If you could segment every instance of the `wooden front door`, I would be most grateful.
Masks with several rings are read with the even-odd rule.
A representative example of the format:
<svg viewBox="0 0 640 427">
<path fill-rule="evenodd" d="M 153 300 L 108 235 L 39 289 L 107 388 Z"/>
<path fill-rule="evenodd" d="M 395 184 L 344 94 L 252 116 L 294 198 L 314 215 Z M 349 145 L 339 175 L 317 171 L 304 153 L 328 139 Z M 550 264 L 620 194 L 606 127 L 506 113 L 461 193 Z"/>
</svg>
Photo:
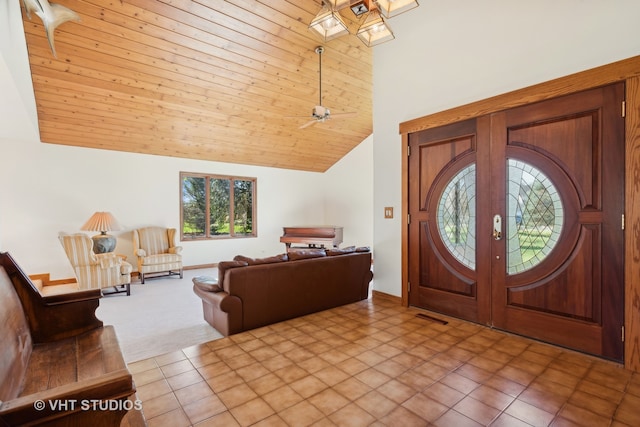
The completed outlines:
<svg viewBox="0 0 640 427">
<path fill-rule="evenodd" d="M 622 360 L 623 289 L 624 120 L 620 114 L 625 86 L 618 84 L 526 106 L 435 129 L 410 134 L 409 187 L 409 303 L 414 305 L 616 360 Z"/>
</svg>

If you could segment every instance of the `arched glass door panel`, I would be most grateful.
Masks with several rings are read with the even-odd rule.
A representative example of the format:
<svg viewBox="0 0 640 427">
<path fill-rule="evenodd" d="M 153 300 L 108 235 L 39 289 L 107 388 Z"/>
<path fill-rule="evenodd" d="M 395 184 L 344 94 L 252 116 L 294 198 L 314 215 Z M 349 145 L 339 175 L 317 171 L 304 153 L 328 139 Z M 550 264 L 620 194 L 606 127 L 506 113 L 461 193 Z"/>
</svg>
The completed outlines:
<svg viewBox="0 0 640 427">
<path fill-rule="evenodd" d="M 453 177 L 446 186 L 438 204 L 438 228 L 440 236 L 447 249 L 457 260 L 470 269 L 475 270 L 476 261 L 476 168 L 475 163 L 464 168 Z"/>
<path fill-rule="evenodd" d="M 507 219 L 506 224 L 507 238 L 507 274 L 516 274 L 530 269 L 542 262 L 555 246 L 561 233 L 564 218 L 562 202 L 555 186 L 546 175 L 536 168 L 524 162 L 508 158 L 507 163 Z"/>
</svg>

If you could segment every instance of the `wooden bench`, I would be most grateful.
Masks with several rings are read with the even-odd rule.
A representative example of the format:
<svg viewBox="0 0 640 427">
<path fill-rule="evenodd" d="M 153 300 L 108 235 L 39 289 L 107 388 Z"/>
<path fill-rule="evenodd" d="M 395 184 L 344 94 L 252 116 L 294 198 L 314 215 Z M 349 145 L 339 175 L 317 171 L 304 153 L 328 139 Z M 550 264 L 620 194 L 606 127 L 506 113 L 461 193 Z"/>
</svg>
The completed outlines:
<svg viewBox="0 0 640 427">
<path fill-rule="evenodd" d="M 107 426 L 119 426 L 128 409 L 136 404 L 132 398 L 136 390 L 132 377 L 124 361 L 113 327 L 104 325 L 95 315 L 101 295 L 100 289 L 85 290 L 44 296 L 8 253 L 0 253 L 0 425 Z"/>
</svg>

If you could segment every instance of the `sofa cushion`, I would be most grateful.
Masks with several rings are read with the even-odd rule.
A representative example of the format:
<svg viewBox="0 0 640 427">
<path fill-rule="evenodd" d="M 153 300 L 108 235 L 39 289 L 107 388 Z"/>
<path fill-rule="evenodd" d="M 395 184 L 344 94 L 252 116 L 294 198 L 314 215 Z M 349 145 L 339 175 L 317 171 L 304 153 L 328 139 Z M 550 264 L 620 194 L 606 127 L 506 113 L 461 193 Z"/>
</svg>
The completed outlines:
<svg viewBox="0 0 640 427">
<path fill-rule="evenodd" d="M 348 246 L 350 247 L 340 248 L 334 248 L 326 249 L 326 252 L 327 256 L 331 256 L 345 254 L 352 253 L 356 251 L 356 247 L 354 246 Z"/>
<path fill-rule="evenodd" d="M 224 289 L 223 282 L 225 273 L 228 269 L 241 267 L 248 266 L 248 263 L 244 261 L 224 261 L 217 264 L 218 271 L 218 286 Z"/>
<path fill-rule="evenodd" d="M 325 249 L 317 249 L 312 248 L 308 249 L 296 249 L 289 252 L 288 255 L 289 260 L 292 261 L 306 259 L 321 257 L 325 257 L 327 254 Z"/>
<path fill-rule="evenodd" d="M 237 255 L 234 257 L 234 261 L 243 261 L 250 265 L 269 264 L 271 263 L 284 262 L 288 260 L 288 257 L 286 253 L 280 254 L 269 257 L 261 258 L 252 258 L 241 255 Z"/>
</svg>

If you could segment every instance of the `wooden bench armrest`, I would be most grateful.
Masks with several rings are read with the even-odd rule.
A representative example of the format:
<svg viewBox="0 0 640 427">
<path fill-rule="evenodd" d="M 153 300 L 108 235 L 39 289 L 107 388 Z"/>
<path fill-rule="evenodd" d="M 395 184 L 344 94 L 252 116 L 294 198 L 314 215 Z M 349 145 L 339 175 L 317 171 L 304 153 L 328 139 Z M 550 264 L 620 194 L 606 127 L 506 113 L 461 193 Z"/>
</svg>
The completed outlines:
<svg viewBox="0 0 640 427">
<path fill-rule="evenodd" d="M 93 400 L 125 400 L 136 391 L 132 377 L 129 371 L 125 368 L 90 379 L 67 384 L 44 391 L 16 398 L 9 401 L 0 402 L 0 424 L 13 425 L 24 425 L 32 422 L 43 423 L 48 420 L 55 419 L 68 414 L 93 409 Z M 45 403 L 42 407 L 38 406 L 41 402 Z M 97 410 L 101 411 L 99 405 Z"/>
<path fill-rule="evenodd" d="M 57 305 L 62 304 L 77 303 L 85 301 L 96 300 L 102 298 L 101 289 L 88 289 L 86 290 L 82 290 L 65 293 L 54 294 L 50 295 L 43 295 L 42 298 L 44 305 L 49 306 Z"/>
<path fill-rule="evenodd" d="M 54 295 L 48 296 L 24 305 L 31 328 L 31 333 L 34 344 L 52 342 L 75 336 L 103 326 L 103 322 L 96 317 L 95 312 L 98 307 L 101 294 L 99 288 L 86 291 L 75 293 Z"/>
<path fill-rule="evenodd" d="M 101 291 L 97 289 L 45 296 L 40 293 L 36 286 L 7 252 L 0 253 L 0 262 L 9 276 L 20 299 L 30 327 L 33 343 L 42 343 L 55 341 L 75 336 L 88 331 L 102 326 L 103 322 L 95 317 L 95 311 L 98 307 Z"/>
</svg>

